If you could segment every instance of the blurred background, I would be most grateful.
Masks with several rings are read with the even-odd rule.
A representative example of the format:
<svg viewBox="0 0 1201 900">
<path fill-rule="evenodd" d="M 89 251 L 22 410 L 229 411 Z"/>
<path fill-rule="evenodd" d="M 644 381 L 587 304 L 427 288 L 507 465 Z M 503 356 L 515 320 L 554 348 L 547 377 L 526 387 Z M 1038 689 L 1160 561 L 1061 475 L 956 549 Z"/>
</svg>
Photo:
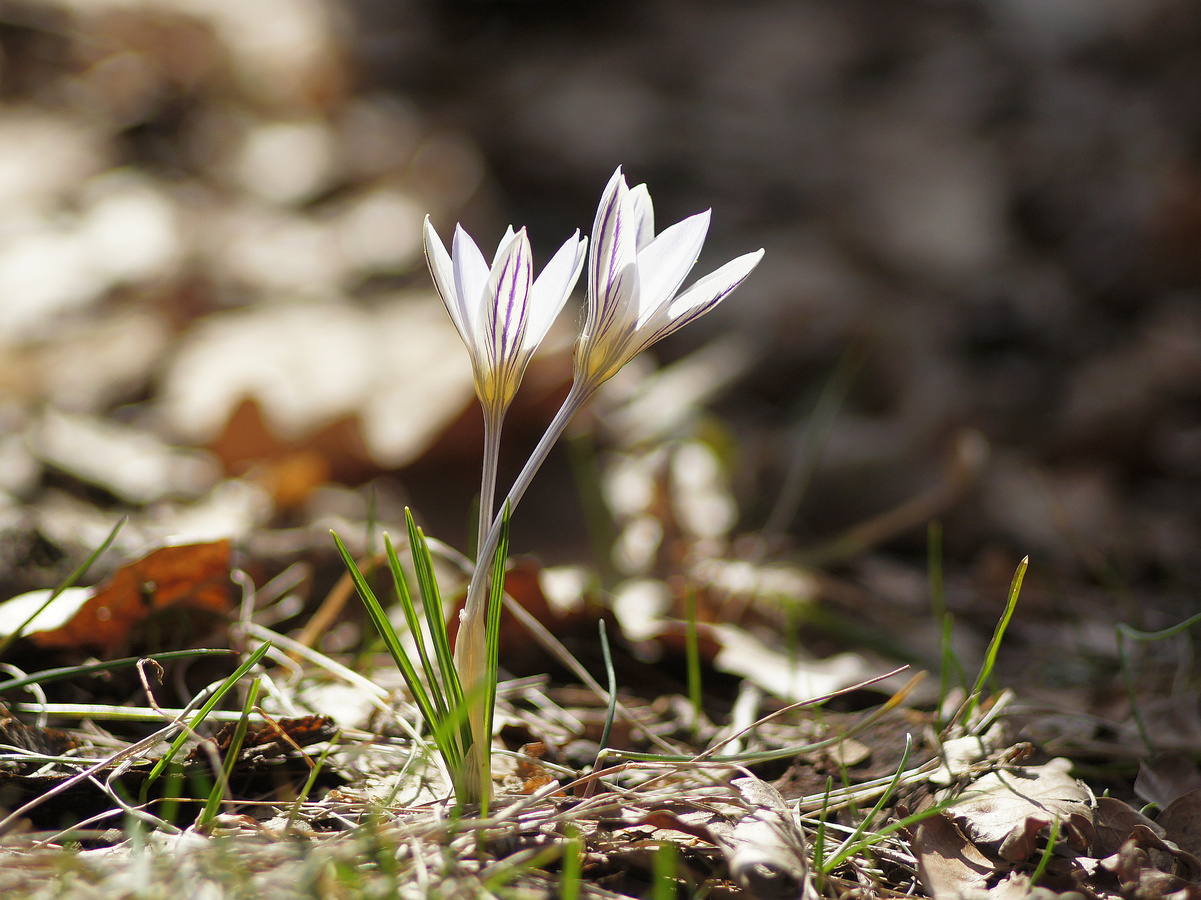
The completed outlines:
<svg viewBox="0 0 1201 900">
<path fill-rule="evenodd" d="M 1099 654 L 1111 650 L 1113 620 L 1159 628 L 1195 611 L 1201 561 L 1201 5 L 1191 0 L 754 0 L 750 2 L 470 0 L 2 0 L 0 29 L 0 583 L 8 594 L 49 583 L 127 511 L 126 551 L 166 535 L 231 536 L 265 569 L 328 545 L 328 523 L 363 518 L 370 483 L 386 522 L 411 502 L 434 535 L 467 550 L 481 434 L 466 354 L 432 290 L 421 254 L 421 220 L 428 213 L 444 237 L 461 221 L 489 255 L 507 224 L 528 225 L 539 266 L 576 227 L 589 232 L 600 191 L 616 166 L 651 189 L 659 227 L 711 206 L 714 220 L 697 274 L 762 245 L 766 260 L 730 300 L 617 379 L 550 464 L 516 519 L 514 547 L 551 563 L 589 563 L 615 579 L 674 570 L 700 544 L 714 557 L 783 560 L 829 574 L 824 601 L 897 636 L 898 621 L 930 622 L 926 522 L 942 522 L 949 606 L 988 634 L 1017 561 L 1028 553 L 1034 565 L 1016 640 Z M 501 484 L 514 475 L 566 391 L 578 305 L 572 300 L 510 415 Z"/>
</svg>

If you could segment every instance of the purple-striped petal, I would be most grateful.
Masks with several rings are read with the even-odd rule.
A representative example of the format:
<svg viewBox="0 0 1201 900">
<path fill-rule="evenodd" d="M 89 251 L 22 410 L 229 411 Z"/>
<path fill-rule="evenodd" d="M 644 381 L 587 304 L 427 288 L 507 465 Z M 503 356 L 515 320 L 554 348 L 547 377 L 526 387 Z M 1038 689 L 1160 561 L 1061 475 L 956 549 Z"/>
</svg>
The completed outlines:
<svg viewBox="0 0 1201 900">
<path fill-rule="evenodd" d="M 638 256 L 640 292 L 639 326 L 674 297 L 695 264 L 705 241 L 710 221 L 710 211 L 705 211 L 673 225 L 656 237 Z"/>
<path fill-rule="evenodd" d="M 635 230 L 637 250 L 641 251 L 655 238 L 653 204 L 647 187 L 644 183 L 636 186 L 630 190 L 629 198 L 632 205 L 637 226 Z"/>
<path fill-rule="evenodd" d="M 588 311 L 585 327 L 586 336 L 606 333 L 615 322 L 619 322 L 637 295 L 637 269 L 636 224 L 633 208 L 629 201 L 629 190 L 619 167 L 607 184 L 594 224 L 591 250 L 589 257 Z"/>
<path fill-rule="evenodd" d="M 578 229 L 571 238 L 563 244 L 537 277 L 531 289 L 529 305 L 529 319 L 525 343 L 531 352 L 542 340 L 564 305 L 580 276 L 586 255 L 587 239 L 581 238 Z"/>
<path fill-rule="evenodd" d="M 763 257 L 764 251 L 760 250 L 740 256 L 700 279 L 672 301 L 659 309 L 646 323 L 640 334 L 641 347 L 645 348 L 708 312 L 735 290 L 749 275 Z"/>
<path fill-rule="evenodd" d="M 524 227 L 499 249 L 482 298 L 480 314 L 484 327 L 483 337 L 489 349 L 490 363 L 500 379 L 505 380 L 503 371 L 523 344 L 527 318 L 527 307 L 532 279 L 532 258 L 527 236 Z"/>
</svg>

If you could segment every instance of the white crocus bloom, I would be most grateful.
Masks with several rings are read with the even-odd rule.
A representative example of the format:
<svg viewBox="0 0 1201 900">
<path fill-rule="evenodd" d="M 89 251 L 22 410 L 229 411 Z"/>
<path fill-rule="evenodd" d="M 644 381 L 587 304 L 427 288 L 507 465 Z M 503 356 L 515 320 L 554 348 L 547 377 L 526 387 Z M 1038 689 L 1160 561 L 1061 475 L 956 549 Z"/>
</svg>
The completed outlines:
<svg viewBox="0 0 1201 900">
<path fill-rule="evenodd" d="M 680 293 L 681 286 L 697 260 L 708 231 L 710 214 L 707 210 L 684 220 L 654 235 L 653 205 L 645 185 L 629 189 L 619 166 L 606 187 L 596 214 L 588 263 L 588 313 L 575 352 L 575 382 L 586 397 L 641 351 L 710 310 L 742 283 L 763 256 L 763 249 L 735 258 Z"/>
<path fill-rule="evenodd" d="M 501 427 L 506 412 L 518 388 L 531 357 L 562 308 L 581 274 L 588 241 L 577 232 L 563 244 L 535 280 L 529 242 L 524 228 L 514 233 L 511 227 L 504 234 L 490 267 L 472 238 L 458 225 L 449 255 L 427 216 L 424 226 L 426 256 L 435 286 L 471 356 L 476 391 L 484 412 L 484 452 L 477 548 L 482 545 L 492 518 Z"/>
<path fill-rule="evenodd" d="M 456 226 L 451 253 L 447 252 L 427 216 L 424 227 L 426 255 L 435 286 L 471 356 L 477 393 L 487 415 L 503 416 L 519 386 L 529 360 L 561 310 L 580 275 L 588 241 L 577 232 L 558 251 L 535 280 L 533 276 L 532 255 L 524 227 L 515 234 L 510 226 L 502 240 L 490 267 L 476 244 L 460 226 Z"/>
</svg>

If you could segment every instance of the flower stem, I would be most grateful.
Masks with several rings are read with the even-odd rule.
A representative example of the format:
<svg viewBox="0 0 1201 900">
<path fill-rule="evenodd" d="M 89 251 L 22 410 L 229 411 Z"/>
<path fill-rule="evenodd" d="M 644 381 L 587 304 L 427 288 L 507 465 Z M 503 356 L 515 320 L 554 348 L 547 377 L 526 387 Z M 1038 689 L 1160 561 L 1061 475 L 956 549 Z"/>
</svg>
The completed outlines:
<svg viewBox="0 0 1201 900">
<path fill-rule="evenodd" d="M 522 497 L 551 450 L 574 416 L 596 389 L 591 385 L 581 386 L 577 380 L 572 386 L 566 398 L 515 481 L 505 500 L 510 515 Z M 469 585 L 462 618 L 465 623 L 481 616 L 486 578 L 491 566 L 491 558 L 498 546 L 503 519 L 503 511 L 495 516 L 485 535 L 483 525 L 486 520 L 483 515 L 484 501 L 481 497 L 481 539 L 477 548 L 476 567 Z M 461 640 L 456 640 L 455 655 L 457 660 L 460 656 Z"/>
<path fill-rule="evenodd" d="M 574 382 L 568 395 L 511 488 L 500 515 L 496 515 L 485 535 L 484 528 L 492 512 L 500 418 L 485 416 L 485 450 L 480 509 L 480 535 L 475 568 L 468 589 L 453 652 L 454 662 L 468 706 L 468 716 L 473 738 L 473 745 L 466 749 L 462 771 L 458 773 L 456 792 L 462 791 L 460 799 L 486 801 L 490 790 L 490 734 L 484 733 L 496 686 L 494 682 L 488 683 L 486 604 L 488 578 L 506 517 L 518 503 L 538 470 L 574 415 L 596 389 L 590 386 L 580 387 Z"/>
<path fill-rule="evenodd" d="M 477 561 L 484 558 L 478 554 L 483 547 L 493 517 L 499 455 L 499 447 L 504 415 L 504 411 L 495 414 L 485 410 L 484 417 L 484 438 L 482 472 L 476 545 L 477 553 Z"/>
</svg>

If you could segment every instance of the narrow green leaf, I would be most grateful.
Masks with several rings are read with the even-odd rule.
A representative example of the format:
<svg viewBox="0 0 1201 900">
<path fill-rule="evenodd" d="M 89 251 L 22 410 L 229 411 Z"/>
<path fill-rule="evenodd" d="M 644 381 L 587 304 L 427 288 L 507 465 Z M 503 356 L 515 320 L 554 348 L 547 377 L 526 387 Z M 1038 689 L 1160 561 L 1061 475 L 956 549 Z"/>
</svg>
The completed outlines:
<svg viewBox="0 0 1201 900">
<path fill-rule="evenodd" d="M 503 514 L 501 534 L 493 562 L 491 588 L 490 592 L 486 627 L 487 661 L 487 691 L 486 734 L 480 738 L 484 741 L 490 741 L 493 727 L 497 683 L 499 678 L 499 652 L 500 620 L 503 603 L 505 583 L 504 577 L 506 567 L 509 536 L 510 507 L 507 502 Z"/>
<path fill-rule="evenodd" d="M 188 728 L 184 728 L 176 738 L 165 755 L 159 760 L 148 775 L 141 789 L 141 801 L 145 802 L 149 788 L 176 756 L 191 733 L 209 714 L 223 698 L 228 691 L 258 663 L 271 647 L 271 643 L 265 643 L 248 656 L 235 672 L 228 676 L 196 713 L 188 724 Z"/>
<path fill-rule="evenodd" d="M 238 721 L 227 751 L 222 770 L 215 773 L 215 782 L 203 810 L 197 820 L 198 827 L 206 828 L 215 817 L 222 801 L 228 796 L 232 798 L 230 781 L 248 729 L 250 714 L 257 702 L 261 686 L 260 678 L 255 678 L 251 682 L 241 716 Z"/>
<path fill-rule="evenodd" d="M 973 688 L 965 703 L 964 712 L 960 718 L 967 722 L 978 705 L 980 697 L 994 670 L 1001 643 L 1014 613 L 1022 585 L 1029 563 L 1029 558 L 1025 557 L 1020 562 L 1013 577 L 1007 599 L 1006 607 L 987 648 L 985 658 Z"/>
<path fill-rule="evenodd" d="M 384 536 L 387 559 L 395 585 L 398 601 L 404 615 L 424 671 L 429 692 L 439 720 L 445 719 L 449 711 L 449 705 L 426 646 L 425 635 L 402 567 L 394 546 L 386 533 Z"/>
<path fill-rule="evenodd" d="M 105 539 L 79 566 L 54 588 L 45 601 L 31 615 L 0 642 L 0 660 L 4 657 L 14 642 L 21 637 L 31 622 L 68 588 L 72 586 L 85 575 L 95 561 L 113 542 L 118 533 L 129 517 L 122 517 L 113 528 Z"/>
<path fill-rule="evenodd" d="M 873 842 L 871 837 L 864 839 L 864 833 L 894 794 L 906 770 L 912 749 L 912 735 L 907 733 L 905 737 L 905 746 L 902 757 L 893 778 L 872 809 L 861 821 L 851 835 L 846 838 L 832 856 L 822 862 L 822 871 L 828 874 L 864 845 Z"/>
<path fill-rule="evenodd" d="M 197 649 L 162 652 L 139 657 L 131 657 L 84 665 L 63 667 L 44 670 L 22 677 L 0 682 L 0 693 L 21 689 L 34 684 L 41 685 L 64 680 L 86 677 L 93 674 L 111 671 L 134 666 L 143 660 L 163 661 L 221 655 L 232 655 L 234 651 L 226 649 Z"/>
<path fill-rule="evenodd" d="M 424 720 L 429 727 L 437 745 L 450 766 L 457 755 L 454 748 L 441 742 L 439 738 L 439 717 L 409 657 L 374 593 L 364 578 L 353 558 L 337 534 L 333 534 L 336 545 L 373 623 L 380 634 L 399 668 Z"/>
<path fill-rule="evenodd" d="M 426 621 L 433 641 L 436 655 L 451 709 L 463 703 L 462 690 L 454 664 L 446 626 L 445 615 L 439 590 L 434 576 L 432 555 L 422 530 L 416 526 L 410 510 L 406 508 L 406 523 Z"/>
</svg>

